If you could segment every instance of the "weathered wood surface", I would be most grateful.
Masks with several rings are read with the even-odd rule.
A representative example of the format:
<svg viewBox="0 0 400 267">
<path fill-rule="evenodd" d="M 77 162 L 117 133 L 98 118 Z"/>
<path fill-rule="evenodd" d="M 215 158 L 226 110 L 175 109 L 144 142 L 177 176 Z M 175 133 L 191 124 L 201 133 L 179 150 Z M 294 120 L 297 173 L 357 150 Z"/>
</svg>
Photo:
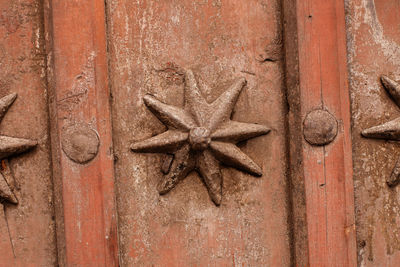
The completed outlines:
<svg viewBox="0 0 400 267">
<path fill-rule="evenodd" d="M 308 265 L 313 266 L 356 266 L 356 248 L 354 214 L 352 169 L 350 125 L 350 112 L 349 93 L 347 81 L 345 18 L 344 2 L 340 0 L 329 0 L 325 1 L 313 0 L 296 0 L 297 16 L 298 60 L 300 105 L 302 119 L 311 111 L 317 109 L 325 109 L 337 118 L 339 125 L 339 131 L 335 140 L 330 144 L 323 146 L 312 146 L 303 139 L 303 161 L 306 203 L 308 248 Z"/>
<path fill-rule="evenodd" d="M 281 47 L 280 2 L 276 1 L 255 0 L 245 1 L 228 0 L 224 1 L 140 1 L 114 0 L 107 1 L 107 5 L 113 116 L 113 134 L 116 156 L 116 172 L 121 264 L 125 266 L 147 265 L 162 266 L 290 266 L 290 260 L 287 192 L 285 134 L 285 113 Z M 165 128 L 146 108 L 142 100 L 145 93 L 151 93 L 167 103 L 183 107 L 183 70 L 193 68 L 200 81 L 202 93 L 210 102 L 218 97 L 235 78 L 246 77 L 248 84 L 241 94 L 234 110 L 233 119 L 244 122 L 264 124 L 273 130 L 268 135 L 252 139 L 239 147 L 262 167 L 264 175 L 259 179 L 231 168 L 223 168 L 223 194 L 220 208 L 214 205 L 200 179 L 194 172 L 167 194 L 161 197 L 155 188 L 162 177 L 160 155 L 133 153 L 128 149 L 132 143 L 163 132 Z"/>
<path fill-rule="evenodd" d="M 312 0 L 284 1 L 284 29 L 281 23 L 281 0 L 135 1 L 121 0 L 105 1 L 47 1 L 25 0 L 16 1 L 2 0 L 0 4 L 0 97 L 15 91 L 20 95 L 2 122 L 1 134 L 36 139 L 40 142 L 37 148 L 10 161 L 18 183 L 19 206 L 6 205 L 5 213 L 0 211 L 0 262 L 12 266 L 51 266 L 57 264 L 54 213 L 57 220 L 58 263 L 62 265 L 95 266 L 118 266 L 117 221 L 114 197 L 117 196 L 121 262 L 122 266 L 139 265 L 172 266 L 270 266 L 354 266 L 358 264 L 362 266 L 400 266 L 399 219 L 399 187 L 387 188 L 386 181 L 396 163 L 398 143 L 361 138 L 361 130 L 398 117 L 398 110 L 378 81 L 381 74 L 400 81 L 400 29 L 399 2 L 395 0 L 348 0 L 347 13 L 352 112 L 350 108 L 347 81 L 344 3 L 340 0 Z M 192 174 L 166 195 L 159 197 L 156 186 L 161 176 L 162 156 L 131 153 L 129 148 L 132 143 L 162 132 L 165 128 L 144 106 L 142 96 L 150 92 L 169 104 L 183 106 L 184 69 L 193 68 L 208 102 L 217 98 L 236 77 L 243 76 L 248 82 L 235 107 L 233 118 L 239 121 L 264 124 L 272 129 L 271 134 L 240 144 L 240 148 L 262 167 L 264 175 L 258 179 L 231 168 L 223 168 L 224 179 L 222 205 L 215 208 L 196 173 Z M 84 124 L 98 133 L 100 144 L 98 155 L 87 163 L 79 164 L 67 157 L 62 149 L 62 132 L 71 124 Z M 338 119 L 339 129 L 336 139 L 324 147 L 311 146 L 302 139 L 302 120 L 308 112 L 317 108 L 325 108 Z M 107 21 L 113 116 L 113 131 L 111 125 L 108 83 L 105 22 Z M 354 215 L 350 123 L 350 113 L 353 121 L 352 134 L 356 205 L 356 225 Z M 50 136 L 48 131 L 47 96 L 50 100 Z M 51 167 L 54 175 L 55 208 L 52 195 Z M 114 191 L 114 158 L 116 162 L 117 192 Z M 286 52 L 286 74 L 284 70 L 282 50 Z M 358 251 L 355 245 L 355 226 L 357 226 Z M 113 155 L 112 137 L 115 144 L 115 159 Z M 45 35 L 48 57 L 46 66 Z"/>
<path fill-rule="evenodd" d="M 57 261 L 55 234 L 55 224 L 53 218 L 53 207 L 50 152 L 48 129 L 47 96 L 46 83 L 46 62 L 42 13 L 43 9 L 41 1 L 33 0 L 23 0 L 19 1 L 3 0 L 0 3 L 0 98 L 13 92 L 19 95 L 1 122 L 0 129 L 1 135 L 33 139 L 38 140 L 38 146 L 30 152 L 10 158 L 10 165 L 16 179 L 15 193 L 19 201 L 18 205 L 6 204 L 0 204 L 0 266 L 54 266 Z"/>
<path fill-rule="evenodd" d="M 113 155 L 107 67 L 105 23 L 105 2 L 100 0 L 81 1 L 68 0 L 64 1 L 50 1 L 46 3 L 46 19 L 48 44 L 50 99 L 53 166 L 55 190 L 58 203 L 56 208 L 57 214 L 59 264 L 69 266 L 117 266 L 118 262 L 117 253 L 117 239 L 114 192 L 114 178 Z M 100 141 L 98 153 L 93 160 L 82 164 L 73 161 L 63 152 L 62 143 L 63 133 L 69 125 L 81 127 L 97 133 Z M 84 142 L 81 148 L 91 150 Z M 79 134 L 77 138 L 83 137 Z"/>
<path fill-rule="evenodd" d="M 356 222 L 358 250 L 358 261 L 360 266 L 400 266 L 400 228 L 399 224 L 400 216 L 400 186 L 390 188 L 387 184 L 399 156 L 399 142 L 365 138 L 360 135 L 362 130 L 387 122 L 400 116 L 399 109 L 383 87 L 380 80 L 381 75 L 386 75 L 396 82 L 400 82 L 400 2 L 396 0 L 355 0 L 349 2 L 347 8 L 347 15 L 350 81 L 353 129 L 352 128 L 355 190 Z"/>
</svg>

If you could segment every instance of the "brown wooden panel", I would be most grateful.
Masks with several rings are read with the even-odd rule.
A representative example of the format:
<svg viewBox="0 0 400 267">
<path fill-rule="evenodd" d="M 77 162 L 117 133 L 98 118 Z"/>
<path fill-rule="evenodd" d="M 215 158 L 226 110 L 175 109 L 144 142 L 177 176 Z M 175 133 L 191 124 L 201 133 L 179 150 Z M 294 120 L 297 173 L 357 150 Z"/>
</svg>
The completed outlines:
<svg viewBox="0 0 400 267">
<path fill-rule="evenodd" d="M 127 266 L 290 266 L 290 260 L 286 171 L 285 126 L 285 113 L 281 49 L 280 2 L 276 1 L 255 0 L 247 1 L 183 1 L 179 0 L 159 1 L 140 1 L 114 0 L 107 1 L 108 15 L 111 83 L 113 99 L 113 137 L 117 159 L 116 172 L 121 264 Z M 235 108 L 233 118 L 238 121 L 264 124 L 273 129 L 270 134 L 250 140 L 239 147 L 262 167 L 264 174 L 260 179 L 231 168 L 223 168 L 223 194 L 221 206 L 216 207 L 210 199 L 204 186 L 196 173 L 190 175 L 168 194 L 159 196 L 156 186 L 161 177 L 161 155 L 133 153 L 128 149 L 132 143 L 163 132 L 166 128 L 145 107 L 142 98 L 148 92 L 169 104 L 183 106 L 183 72 L 191 67 L 202 85 L 202 93 L 209 102 L 217 98 L 236 77 L 245 77 L 249 83 L 241 95 Z"/>
<path fill-rule="evenodd" d="M 399 156 L 399 142 L 365 138 L 361 136 L 361 131 L 399 117 L 399 108 L 384 88 L 380 80 L 381 75 L 386 75 L 396 82 L 400 82 L 400 2 L 396 0 L 370 0 L 366 1 L 356 0 L 349 2 L 347 13 L 349 49 L 349 61 L 353 127 L 352 131 L 355 191 L 356 221 L 358 248 L 358 260 L 360 266 L 400 266 L 400 233 L 399 222 L 400 218 L 399 203 L 400 187 L 396 186 L 391 188 L 386 184 L 391 175 Z"/>
<path fill-rule="evenodd" d="M 104 1 L 99 0 L 81 1 L 68 0 L 66 1 L 49 1 L 46 5 L 49 58 L 49 68 L 52 146 L 55 189 L 58 202 L 57 206 L 59 259 L 61 265 L 72 266 L 118 266 L 117 249 L 116 222 L 114 202 L 113 150 L 112 145 L 106 50 Z M 93 159 L 80 164 L 83 155 L 95 155 Z M 95 154 L 97 136 L 99 140 L 98 154 Z"/>
<path fill-rule="evenodd" d="M 16 206 L 6 202 L 4 206 L 0 204 L 0 266 L 55 266 L 57 262 L 54 215 L 51 172 L 50 149 L 49 145 L 46 80 L 46 60 L 44 44 L 43 18 L 41 1 L 33 0 L 23 0 L 19 1 L 7 0 L 0 0 L 0 98 L 13 92 L 19 95 L 6 114 L 0 125 L 1 135 L 24 138 L 34 139 L 38 141 L 37 147 L 31 151 L 15 157 L 10 158 L 10 167 L 14 175 L 16 183 L 14 189 L 19 202 Z"/>
</svg>

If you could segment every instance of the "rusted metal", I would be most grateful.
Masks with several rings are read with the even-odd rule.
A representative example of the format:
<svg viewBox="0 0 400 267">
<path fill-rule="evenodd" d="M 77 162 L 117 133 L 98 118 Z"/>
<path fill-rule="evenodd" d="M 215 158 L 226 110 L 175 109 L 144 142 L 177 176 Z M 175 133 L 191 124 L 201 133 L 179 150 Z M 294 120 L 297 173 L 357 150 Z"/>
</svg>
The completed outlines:
<svg viewBox="0 0 400 267">
<path fill-rule="evenodd" d="M 84 164 L 92 160 L 98 154 L 98 150 L 100 143 L 98 135 L 90 126 L 84 123 L 74 123 L 63 128 L 61 139 L 62 148 L 66 155 L 72 160 L 78 163 Z"/>
<path fill-rule="evenodd" d="M 395 119 L 373 127 L 366 129 L 361 132 L 362 136 L 369 138 L 382 139 L 387 140 L 400 141 L 400 117 Z M 400 106 L 400 84 L 394 81 L 388 77 L 383 75 L 381 78 L 381 82 L 383 86 L 394 101 L 399 108 Z M 392 187 L 396 185 L 400 182 L 400 157 L 396 163 L 390 176 L 386 178 L 388 186 Z"/>
<path fill-rule="evenodd" d="M 364 130 L 361 132 L 362 136 L 369 138 L 383 139 L 388 140 L 400 141 L 400 117 L 390 121 Z M 400 107 L 400 84 L 392 80 L 386 76 L 381 76 L 381 83 L 388 93 L 393 99 L 396 105 Z"/>
<path fill-rule="evenodd" d="M 18 200 L 14 192 L 15 188 L 15 179 L 9 167 L 8 158 L 22 153 L 27 151 L 37 145 L 36 141 L 32 140 L 17 138 L 1 135 L 0 138 L 0 158 L 1 162 L 0 171 L 0 203 L 5 203 L 18 204 Z M 0 99 L 0 122 L 1 122 L 8 110 L 15 100 L 18 95 L 14 93 L 6 96 Z"/>
<path fill-rule="evenodd" d="M 8 233 L 9 243 L 9 247 L 11 248 L 14 259 L 7 259 L 7 251 L 4 252 L 5 257 L 1 261 L 3 264 L 8 265 L 15 261 L 16 256 L 13 238 L 10 231 L 9 221 L 6 214 L 6 208 L 8 204 L 18 204 L 19 202 L 16 194 L 17 184 L 9 163 L 8 158 L 18 155 L 31 149 L 37 145 L 37 142 L 33 140 L 17 138 L 1 135 L 0 136 L 0 200 L 1 218 L 0 217 L 1 222 L 5 222 Z M 0 99 L 0 122 L 2 121 L 9 108 L 14 102 L 18 94 L 14 93 L 6 96 Z M 4 242 L 0 242 L 0 244 Z"/>
<path fill-rule="evenodd" d="M 37 140 L 36 147 L 18 156 L 7 157 L 0 161 L 0 172 L 10 187 L 18 200 L 18 205 L 12 204 L 8 201 L 4 201 L 0 208 L 0 266 L 57 266 L 57 252 L 55 237 L 54 208 L 49 135 L 46 77 L 46 67 L 45 38 L 43 20 L 43 1 L 37 0 L 1 0 L 0 5 L 0 97 L 8 95 L 12 92 L 18 94 L 18 98 L 14 102 L 1 122 L 1 136 L 18 137 L 27 140 Z M 7 146 L 8 142 L 2 142 Z M 6 110 L 2 109 L 0 114 Z"/>
<path fill-rule="evenodd" d="M 326 145 L 332 142 L 335 138 L 337 134 L 338 129 L 337 125 L 337 121 L 335 117 L 327 111 L 322 109 L 317 109 L 319 110 L 314 110 L 308 113 L 305 118 L 303 124 L 303 134 L 306 141 L 312 145 Z"/>
<path fill-rule="evenodd" d="M 387 185 L 390 187 L 393 187 L 399 184 L 400 182 L 400 158 L 399 158 L 396 163 L 392 171 L 391 175 L 386 178 Z"/>
<path fill-rule="evenodd" d="M 219 164 L 223 163 L 256 176 L 262 176 L 262 169 L 234 144 L 271 132 L 268 127 L 256 124 L 238 122 L 230 119 L 240 93 L 247 83 L 244 78 L 238 78 L 230 88 L 212 103 L 208 103 L 202 95 L 197 82 L 192 71 L 188 70 L 185 76 L 185 104 L 183 109 L 162 103 L 150 95 L 146 95 L 143 99 L 147 107 L 168 127 L 168 131 L 140 142 L 134 143 L 130 148 L 136 152 L 167 153 L 174 153 L 174 159 L 172 163 L 172 170 L 159 182 L 158 191 L 163 195 L 172 189 L 192 171 L 196 170 L 202 178 L 214 203 L 220 205 L 222 197 L 222 177 Z"/>
<path fill-rule="evenodd" d="M 156 1 L 148 0 L 137 1 L 114 0 L 107 1 L 110 76 L 112 95 L 114 148 L 118 158 L 115 164 L 119 226 L 121 266 L 291 266 L 290 248 L 291 242 L 287 192 L 288 188 L 286 150 L 286 109 L 283 80 L 282 37 L 280 0 L 267 1 L 263 0 Z M 264 170 L 263 179 L 256 179 L 247 173 L 222 165 L 221 170 L 223 178 L 223 198 L 219 208 L 212 202 L 206 187 L 196 171 L 192 172 L 167 194 L 160 196 L 157 191 L 157 184 L 165 177 L 158 167 L 163 165 L 164 153 L 150 155 L 130 152 L 127 145 L 156 136 L 169 130 L 143 103 L 143 97 L 150 94 L 162 102 L 177 107 L 185 107 L 185 73 L 186 69 L 192 69 L 202 95 L 210 104 L 240 77 L 245 77 L 247 85 L 238 98 L 232 114 L 232 120 L 242 122 L 253 122 L 268 126 L 271 130 L 269 134 L 237 143 L 238 147 Z M 175 158 L 169 174 L 174 170 L 177 159 Z"/>
<path fill-rule="evenodd" d="M 139 1 L 115 0 L 103 1 L 5 0 L 0 3 L 0 93 L 17 92 L 22 97 L 3 120 L 0 138 L 0 265 L 11 266 L 92 266 L 118 266 L 115 195 L 117 197 L 120 225 L 120 258 L 122 266 L 291 266 L 355 266 L 355 224 L 357 228 L 359 266 L 400 266 L 399 218 L 400 162 L 397 143 L 400 139 L 400 118 L 396 117 L 400 102 L 399 70 L 400 66 L 400 32 L 397 0 L 347 0 L 349 54 L 346 53 L 343 0 L 279 0 Z M 236 79 L 232 101 L 220 94 L 231 78 L 243 74 L 247 79 Z M 0 99 L 0 121 L 17 96 L 13 94 Z M 349 109 L 346 58 L 350 59 L 352 113 Z M 130 152 L 125 145 L 133 142 L 132 151 L 165 154 L 148 156 Z M 378 77 L 382 73 L 390 73 L 390 78 L 383 75 L 380 82 L 396 104 L 381 90 Z M 352 161 L 354 165 L 356 208 L 353 202 Z M 58 256 L 55 241 L 54 209 L 57 217 Z M 182 91 L 188 96 L 188 87 L 196 88 L 196 92 L 182 101 Z M 192 68 L 203 77 L 197 80 L 185 68 Z M 265 179 L 254 179 L 248 175 L 260 176 L 263 170 L 268 170 Z M 173 193 L 160 197 L 154 190 L 159 179 L 158 190 L 162 195 L 175 188 Z M 109 30 L 109 54 L 107 54 L 105 24 Z M 40 148 L 17 158 L 13 157 L 36 146 Z M 163 125 L 144 108 L 142 99 Z M 257 121 L 270 127 L 246 123 L 238 121 Z M 109 100 L 114 108 L 112 130 Z M 115 173 L 118 190 L 114 191 L 114 160 L 116 164 Z M 112 83 L 113 96 L 108 92 L 108 78 Z M 43 7 L 46 20 L 44 33 L 42 17 Z M 49 87 L 46 91 L 46 59 Z M 50 120 L 47 113 L 47 98 L 50 103 Z M 238 96 L 246 81 L 249 87 Z M 47 55 L 43 49 L 45 37 L 47 41 Z M 250 139 L 269 132 L 269 136 Z M 281 16 L 281 1 L 286 9 Z M 9 136 L 24 136 L 37 141 Z M 353 124 L 351 140 L 350 115 Z M 354 209 L 357 215 L 357 225 L 354 221 Z M 55 208 L 52 194 L 54 184 Z M 108 8 L 106 21 L 105 2 Z"/>
</svg>

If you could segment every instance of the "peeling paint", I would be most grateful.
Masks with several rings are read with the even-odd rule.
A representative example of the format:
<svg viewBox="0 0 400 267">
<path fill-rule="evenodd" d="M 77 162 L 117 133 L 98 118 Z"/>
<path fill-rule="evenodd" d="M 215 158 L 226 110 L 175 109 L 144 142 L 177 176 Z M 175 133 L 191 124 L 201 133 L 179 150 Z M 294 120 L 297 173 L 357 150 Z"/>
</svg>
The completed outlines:
<svg viewBox="0 0 400 267">
<path fill-rule="evenodd" d="M 39 140 L 38 148 L 31 152 L 11 160 L 10 164 L 17 183 L 18 206 L 6 206 L 6 214 L 9 228 L 9 232 L 13 242 L 14 251 L 10 251 L 0 240 L 1 256 L 1 263 L 5 266 L 25 266 L 29 265 L 42 266 L 57 266 L 54 214 L 50 160 L 50 150 L 49 146 L 46 80 L 45 74 L 46 70 L 45 62 L 43 26 L 43 10 L 42 1 L 32 0 L 22 0 L 16 1 L 6 0 L 0 2 L 0 97 L 13 92 L 18 93 L 18 98 L 3 120 L 2 135 L 12 135 Z M 0 222 L 0 236 L 8 238 L 8 234 L 2 222 Z"/>
<path fill-rule="evenodd" d="M 398 81 L 400 77 L 400 44 L 386 34 L 388 28 L 398 25 L 399 21 L 396 17 L 384 17 L 386 12 L 382 10 L 386 5 L 396 5 L 397 1 L 367 0 L 357 0 L 355 1 L 346 1 L 348 41 L 348 59 L 350 75 L 350 79 L 352 114 L 352 123 L 353 153 L 357 235 L 358 243 L 363 245 L 358 247 L 359 261 L 359 266 L 394 266 L 400 264 L 400 230 L 398 221 L 400 220 L 399 205 L 399 189 L 390 189 L 386 184 L 386 179 L 395 165 L 396 159 L 399 155 L 399 144 L 395 142 L 380 141 L 362 138 L 360 134 L 361 130 L 399 116 L 399 111 L 383 89 L 379 79 L 381 75 L 388 75 Z"/>
</svg>

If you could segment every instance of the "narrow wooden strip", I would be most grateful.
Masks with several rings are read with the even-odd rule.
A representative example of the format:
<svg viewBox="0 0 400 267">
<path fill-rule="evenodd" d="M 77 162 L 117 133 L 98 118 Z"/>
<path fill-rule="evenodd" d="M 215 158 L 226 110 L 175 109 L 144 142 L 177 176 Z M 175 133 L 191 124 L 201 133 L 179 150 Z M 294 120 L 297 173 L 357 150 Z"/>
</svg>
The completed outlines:
<svg viewBox="0 0 400 267">
<path fill-rule="evenodd" d="M 291 238 L 291 263 L 295 266 L 309 266 L 308 239 L 307 216 L 305 198 L 304 163 L 303 161 L 302 130 L 303 123 L 301 115 L 300 92 L 299 79 L 300 75 L 298 58 L 299 54 L 298 39 L 297 5 L 296 1 L 288 0 L 283 0 L 283 30 L 285 62 L 285 66 L 286 98 L 289 106 L 287 118 L 287 126 L 288 130 L 287 141 L 288 146 L 287 150 L 289 162 L 288 161 L 289 191 L 289 196 L 291 212 L 289 214 L 288 222 L 292 225 Z"/>
<path fill-rule="evenodd" d="M 311 146 L 303 140 L 303 157 L 306 198 L 309 257 L 309 266 L 356 266 L 356 254 L 354 220 L 352 168 L 350 129 L 350 113 L 349 94 L 347 82 L 345 27 L 343 0 L 329 0 L 325 1 L 313 0 L 297 0 L 298 41 L 300 96 L 302 114 L 303 118 L 311 110 L 321 108 L 329 110 L 339 121 L 339 133 L 336 139 L 330 144 L 324 147 Z"/>
<path fill-rule="evenodd" d="M 53 169 L 56 199 L 59 257 L 60 266 L 118 266 L 117 228 L 114 196 L 114 176 L 111 123 L 107 67 L 104 1 L 98 0 L 76 1 L 71 0 L 59 1 L 48 0 L 45 5 L 45 13 L 49 50 L 48 62 L 49 70 L 49 87 Z M 62 145 L 65 131 L 67 127 L 79 127 L 85 125 L 97 133 L 100 142 L 97 156 L 87 163 L 81 164 L 72 160 L 63 152 Z"/>
</svg>

